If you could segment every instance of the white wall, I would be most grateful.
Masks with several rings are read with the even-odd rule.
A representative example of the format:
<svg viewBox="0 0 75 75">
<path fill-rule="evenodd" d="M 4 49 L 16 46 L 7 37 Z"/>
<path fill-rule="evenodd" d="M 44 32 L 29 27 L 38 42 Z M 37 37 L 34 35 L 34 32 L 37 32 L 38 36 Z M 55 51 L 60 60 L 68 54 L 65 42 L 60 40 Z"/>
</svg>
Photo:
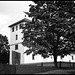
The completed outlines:
<svg viewBox="0 0 75 75">
<path fill-rule="evenodd" d="M 24 62 L 25 64 L 29 63 L 33 63 L 44 62 L 54 62 L 54 60 L 53 56 L 49 56 L 51 57 L 45 59 L 39 55 L 37 55 L 33 58 L 35 58 L 35 60 L 32 60 L 32 54 L 28 55 L 24 54 Z M 57 61 L 70 62 L 75 62 L 75 55 L 72 56 L 74 56 L 74 60 L 73 61 L 71 55 L 69 55 L 65 56 L 65 57 L 61 59 L 60 56 L 58 56 Z"/>
<path fill-rule="evenodd" d="M 23 33 L 22 35 L 21 31 L 22 33 L 22 29 L 19 29 L 19 24 L 18 26 L 18 30 L 16 32 L 16 26 L 14 26 L 14 31 L 13 33 L 11 28 L 10 31 L 10 36 L 11 40 L 10 38 L 10 44 L 15 44 L 21 42 L 22 42 Z M 16 35 L 18 35 L 18 40 L 16 40 Z"/>
<path fill-rule="evenodd" d="M 39 56 L 39 54 L 34 57 L 34 60 L 32 60 L 32 53 L 29 55 L 24 54 L 24 64 L 30 63 L 34 63 L 45 62 L 53 62 L 53 56 L 51 59 L 51 57 L 44 59 L 43 56 L 42 58 L 40 54 Z M 29 48 L 26 47 L 24 47 L 24 51 L 25 51 Z"/>
<path fill-rule="evenodd" d="M 22 31 L 22 29 L 19 29 L 19 23 L 18 25 L 18 30 L 16 32 L 16 26 L 14 26 L 14 32 L 12 32 L 12 28 L 10 28 L 10 64 L 12 64 L 12 51 L 18 52 L 21 53 L 21 58 L 20 61 L 21 59 L 20 63 L 23 64 L 24 62 L 24 56 L 23 51 L 24 53 L 24 48 L 22 44 L 21 45 L 23 34 L 21 33 Z M 15 50 L 15 45 L 18 44 L 18 50 Z M 16 35 L 18 35 L 18 40 L 16 40 Z"/>
</svg>

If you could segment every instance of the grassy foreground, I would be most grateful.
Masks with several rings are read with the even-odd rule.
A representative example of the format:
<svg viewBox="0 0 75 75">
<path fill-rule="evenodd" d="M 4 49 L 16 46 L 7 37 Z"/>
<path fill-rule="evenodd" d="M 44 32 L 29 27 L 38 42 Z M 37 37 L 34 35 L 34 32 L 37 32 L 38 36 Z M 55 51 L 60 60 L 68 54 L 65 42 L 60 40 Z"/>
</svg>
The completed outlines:
<svg viewBox="0 0 75 75">
<path fill-rule="evenodd" d="M 54 70 L 45 72 L 37 73 L 35 74 L 75 74 L 75 69 L 58 69 Z"/>
<path fill-rule="evenodd" d="M 51 74 L 58 74 L 62 73 L 60 74 L 71 73 L 69 74 L 74 73 L 75 73 L 75 64 L 71 63 L 64 62 L 66 63 L 62 62 L 61 65 L 61 69 L 60 67 L 60 63 L 58 63 L 59 68 L 57 70 L 54 66 L 54 63 L 52 62 L 48 62 L 44 63 L 36 63 L 30 64 L 16 65 L 8 65 L 4 64 L 0 65 L 0 74 L 34 74 L 38 73 Z"/>
</svg>

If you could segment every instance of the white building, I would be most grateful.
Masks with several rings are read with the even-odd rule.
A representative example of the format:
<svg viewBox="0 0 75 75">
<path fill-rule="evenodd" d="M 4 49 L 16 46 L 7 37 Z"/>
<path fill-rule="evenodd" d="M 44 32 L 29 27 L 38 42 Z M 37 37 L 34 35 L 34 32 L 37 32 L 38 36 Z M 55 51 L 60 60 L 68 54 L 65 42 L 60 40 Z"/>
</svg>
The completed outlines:
<svg viewBox="0 0 75 75">
<path fill-rule="evenodd" d="M 27 48 L 28 47 L 24 47 L 21 43 L 22 43 L 23 33 L 22 35 L 21 31 L 22 33 L 21 24 L 25 24 L 26 22 L 30 22 L 30 20 L 26 18 L 24 19 L 23 19 L 9 26 L 10 28 L 10 62 L 8 63 L 13 64 L 21 64 L 30 63 L 43 62 L 49 62 L 54 60 L 50 58 L 44 59 L 39 55 L 35 56 L 35 60 L 32 60 L 32 55 L 31 54 L 27 56 L 28 55 L 24 54 L 24 52 Z M 71 56 L 68 56 L 64 58 L 63 61 L 68 61 L 72 59 Z M 60 57 L 58 57 L 58 61 L 60 61 Z M 75 59 L 73 60 L 74 62 L 75 60 Z M 69 58 L 69 59 L 68 60 L 68 58 Z"/>
</svg>

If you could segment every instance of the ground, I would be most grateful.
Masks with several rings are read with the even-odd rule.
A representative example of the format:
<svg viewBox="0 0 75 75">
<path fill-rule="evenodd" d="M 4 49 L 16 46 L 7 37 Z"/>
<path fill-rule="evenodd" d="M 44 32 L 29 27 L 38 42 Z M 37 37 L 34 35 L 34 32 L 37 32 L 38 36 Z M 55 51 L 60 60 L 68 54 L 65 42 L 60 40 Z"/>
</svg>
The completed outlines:
<svg viewBox="0 0 75 75">
<path fill-rule="evenodd" d="M 71 70 L 63 69 L 57 69 L 59 70 L 54 70 L 46 72 L 38 73 L 35 74 L 75 74 L 75 69 L 69 69 Z"/>
<path fill-rule="evenodd" d="M 54 67 L 54 63 L 52 62 L 48 62 L 44 63 L 40 63 L 30 64 L 16 65 L 0 64 L 0 74 L 75 74 L 75 63 L 70 63 L 72 62 L 68 63 L 70 62 L 61 62 L 61 68 L 60 66 L 60 62 L 58 62 L 58 66 L 60 67 L 56 68 Z"/>
</svg>

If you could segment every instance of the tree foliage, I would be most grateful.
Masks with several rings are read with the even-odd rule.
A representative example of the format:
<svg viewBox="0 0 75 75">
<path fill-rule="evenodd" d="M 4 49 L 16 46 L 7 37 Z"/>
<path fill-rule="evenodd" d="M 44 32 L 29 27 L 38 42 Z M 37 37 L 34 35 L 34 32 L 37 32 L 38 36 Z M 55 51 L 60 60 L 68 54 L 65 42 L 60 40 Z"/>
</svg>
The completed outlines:
<svg viewBox="0 0 75 75">
<path fill-rule="evenodd" d="M 26 54 L 34 53 L 33 54 L 34 57 L 35 55 L 39 54 L 45 58 L 51 56 L 49 55 L 53 55 L 54 56 L 54 60 L 56 63 L 57 56 L 59 56 L 64 57 L 64 56 L 75 52 L 75 5 L 74 1 L 34 1 L 35 5 L 30 5 L 30 7 L 29 12 L 25 12 L 28 16 L 32 18 L 32 21 L 28 23 L 24 24 L 26 25 L 22 27 L 23 29 L 23 43 L 21 43 L 25 46 L 29 47 L 30 49 L 25 51 Z"/>
<path fill-rule="evenodd" d="M 7 37 L 2 35 L 1 33 L 0 35 L 0 63 L 8 63 L 9 61 L 9 48 L 10 50 L 9 43 Z"/>
</svg>

